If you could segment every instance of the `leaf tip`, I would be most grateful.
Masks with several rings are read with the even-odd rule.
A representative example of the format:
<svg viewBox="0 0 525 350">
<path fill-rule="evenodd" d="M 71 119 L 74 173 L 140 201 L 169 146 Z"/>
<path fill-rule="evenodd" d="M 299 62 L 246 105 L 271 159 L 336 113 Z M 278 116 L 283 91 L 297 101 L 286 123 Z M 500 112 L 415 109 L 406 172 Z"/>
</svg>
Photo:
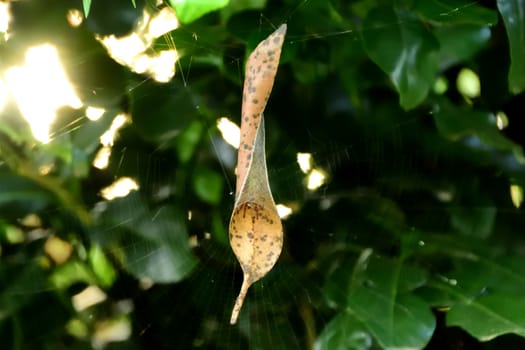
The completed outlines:
<svg viewBox="0 0 525 350">
<path fill-rule="evenodd" d="M 250 286 L 251 285 L 250 280 L 246 274 L 245 273 L 243 280 L 242 286 L 238 296 L 235 302 L 232 312 L 230 323 L 232 325 L 236 324 L 238 317 L 248 290 Z"/>
</svg>

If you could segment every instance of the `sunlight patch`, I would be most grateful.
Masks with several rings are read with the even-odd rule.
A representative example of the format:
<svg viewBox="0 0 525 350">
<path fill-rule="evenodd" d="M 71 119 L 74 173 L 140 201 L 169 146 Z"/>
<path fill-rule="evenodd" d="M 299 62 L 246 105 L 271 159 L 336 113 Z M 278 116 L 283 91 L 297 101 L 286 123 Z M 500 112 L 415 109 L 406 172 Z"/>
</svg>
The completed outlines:
<svg viewBox="0 0 525 350">
<path fill-rule="evenodd" d="M 98 151 L 93 161 L 92 165 L 97 168 L 102 170 L 107 168 L 109 164 L 109 160 L 111 155 L 111 147 L 113 146 L 117 132 L 121 128 L 128 122 L 128 116 L 125 114 L 118 114 L 114 119 L 109 129 L 100 136 L 100 142 L 103 147 Z M 89 119 L 93 120 L 97 119 L 90 119 L 97 117 L 99 113 L 103 113 L 106 111 L 90 107 L 86 111 L 86 115 Z M 91 108 L 90 112 L 87 111 Z M 91 117 L 88 115 L 91 114 Z"/>
<path fill-rule="evenodd" d="M 325 182 L 327 176 L 326 172 L 321 169 L 314 169 L 308 174 L 307 179 L 307 188 L 312 191 L 317 189 L 322 186 Z"/>
<path fill-rule="evenodd" d="M 222 116 L 217 122 L 217 127 L 221 134 L 221 135 L 225 142 L 229 144 L 236 149 L 240 148 L 239 147 L 240 139 L 240 131 L 239 126 L 234 123 L 227 118 Z"/>
<path fill-rule="evenodd" d="M 155 80 L 159 82 L 168 82 L 175 75 L 175 64 L 179 57 L 175 48 L 160 51 L 151 49 L 155 39 L 177 28 L 178 22 L 173 9 L 166 7 L 152 15 L 145 9 L 142 18 L 132 33 L 123 37 L 118 37 L 111 35 L 97 38 L 106 48 L 110 56 L 117 62 L 128 67 L 133 71 L 139 74 L 147 74 Z"/>
<path fill-rule="evenodd" d="M 73 27 L 77 27 L 81 25 L 84 19 L 83 15 L 81 11 L 77 9 L 69 9 L 66 15 L 66 18 L 69 24 Z"/>
<path fill-rule="evenodd" d="M 50 126 L 56 117 L 56 111 L 63 106 L 68 106 L 77 109 L 82 107 L 82 103 L 73 89 L 61 64 L 55 46 L 45 44 L 28 49 L 24 66 L 9 68 L 6 73 L 8 87 L 11 91 L 17 103 L 19 110 L 30 125 L 34 137 L 39 141 L 46 143 L 50 141 L 49 130 Z"/>
<path fill-rule="evenodd" d="M 524 192 L 522 187 L 518 185 L 514 184 L 513 183 L 510 187 L 510 189 L 511 199 L 513 204 L 516 208 L 520 208 L 524 198 Z"/>
<path fill-rule="evenodd" d="M 93 121 L 97 121 L 98 120 L 102 117 L 105 112 L 105 110 L 106 109 L 89 106 L 86 109 L 86 116 L 89 120 Z"/>
<path fill-rule="evenodd" d="M 151 288 L 155 285 L 154 281 L 150 278 L 144 277 L 139 280 L 139 288 L 143 290 L 147 290 Z"/>
<path fill-rule="evenodd" d="M 3 80 L 1 78 L 0 80 L 0 112 L 2 111 L 7 103 L 8 95 L 7 87 Z"/>
<path fill-rule="evenodd" d="M 453 191 L 449 190 L 437 190 L 435 193 L 437 199 L 442 202 L 446 203 L 450 202 L 454 199 L 454 195 Z"/>
<path fill-rule="evenodd" d="M 109 160 L 111 155 L 111 147 L 107 146 L 102 146 L 104 147 L 100 148 L 95 157 L 92 164 L 95 168 L 102 170 L 107 168 L 109 164 Z"/>
<path fill-rule="evenodd" d="M 496 115 L 496 124 L 499 130 L 502 130 L 508 126 L 509 122 L 507 115 L 502 111 L 498 111 Z M 1 103 L 0 105 L 1 107 Z"/>
<path fill-rule="evenodd" d="M 9 24 L 11 17 L 10 13 L 9 2 L 1 2 L 0 0 L 0 31 L 3 35 L 3 39 L 6 41 L 8 40 L 8 36 Z"/>
<path fill-rule="evenodd" d="M 103 198 L 110 201 L 116 198 L 120 198 L 125 197 L 132 191 L 139 189 L 139 185 L 134 179 L 127 177 L 118 178 L 114 183 L 107 187 L 101 190 L 101 194 Z"/>
<path fill-rule="evenodd" d="M 72 297 L 72 303 L 76 311 L 81 311 L 86 309 L 92 306 L 100 303 L 106 300 L 107 296 L 99 287 L 92 285 L 87 287 L 82 291 Z"/>
<path fill-rule="evenodd" d="M 314 160 L 311 153 L 303 153 L 299 152 L 297 155 L 297 162 L 301 170 L 306 176 L 306 186 L 308 190 L 313 191 L 320 187 L 325 183 L 328 176 L 324 170 L 320 168 L 314 168 Z"/>
<path fill-rule="evenodd" d="M 283 204 L 277 204 L 276 207 L 278 214 L 281 219 L 284 219 L 290 216 L 293 212 L 292 208 L 287 206 Z"/>
<path fill-rule="evenodd" d="M 105 133 L 101 135 L 100 139 L 100 143 L 104 146 L 113 146 L 116 134 L 120 128 L 121 128 L 125 125 L 128 120 L 128 119 L 127 115 L 123 114 L 118 114 L 114 119 L 110 127 Z"/>
<path fill-rule="evenodd" d="M 97 322 L 95 326 L 95 331 L 93 335 L 93 339 L 92 344 L 95 349 L 103 349 L 107 343 L 112 342 L 124 341 L 128 339 L 131 335 L 132 330 L 130 320 L 126 317 L 120 317 L 103 321 Z"/>
<path fill-rule="evenodd" d="M 311 170 L 312 166 L 312 155 L 309 153 L 297 153 L 297 161 L 302 172 L 306 174 Z"/>
<path fill-rule="evenodd" d="M 66 241 L 63 240 L 56 236 L 52 235 L 46 241 L 44 245 L 44 250 L 46 253 L 53 261 L 56 265 L 60 265 L 67 261 L 70 257 L 73 251 L 73 246 Z"/>
</svg>

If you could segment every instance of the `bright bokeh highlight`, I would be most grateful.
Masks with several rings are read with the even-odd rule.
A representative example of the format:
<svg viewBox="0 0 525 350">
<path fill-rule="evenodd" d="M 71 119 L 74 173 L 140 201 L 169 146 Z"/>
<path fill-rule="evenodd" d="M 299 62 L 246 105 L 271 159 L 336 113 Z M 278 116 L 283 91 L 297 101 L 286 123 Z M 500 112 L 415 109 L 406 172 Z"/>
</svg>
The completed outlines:
<svg viewBox="0 0 525 350">
<path fill-rule="evenodd" d="M 312 166 L 312 155 L 309 153 L 297 153 L 297 161 L 300 168 L 302 172 L 306 174 L 311 170 Z"/>
<path fill-rule="evenodd" d="M 3 80 L 0 77 L 0 112 L 2 111 L 7 103 L 8 96 L 8 92 L 7 87 Z"/>
<path fill-rule="evenodd" d="M 9 2 L 6 2 L 0 1 L 0 32 L 2 35 L 4 40 L 8 40 L 8 34 L 10 18 L 11 18 L 9 4 Z"/>
<path fill-rule="evenodd" d="M 514 184 L 513 183 L 510 187 L 510 189 L 511 199 L 513 204 L 516 208 L 520 208 L 520 207 L 523 202 L 524 196 L 524 191 L 522 187 L 518 185 Z"/>
<path fill-rule="evenodd" d="M 118 114 L 114 119 L 109 129 L 100 137 L 100 141 L 103 146 L 112 146 L 114 143 L 115 138 L 118 131 L 121 128 L 125 125 L 128 120 L 128 117 L 124 114 Z"/>
<path fill-rule="evenodd" d="M 49 129 L 56 117 L 56 111 L 63 106 L 67 106 L 77 109 L 82 107 L 82 103 L 74 91 L 60 62 L 56 48 L 48 43 L 28 49 L 25 58 L 25 65 L 13 67 L 6 71 L 7 85 L 13 96 L 23 117 L 28 121 L 34 136 L 37 140 L 46 143 L 50 141 Z"/>
<path fill-rule="evenodd" d="M 283 204 L 277 204 L 276 206 L 278 214 L 281 219 L 284 219 L 290 216 L 293 212 L 292 208 L 287 206 Z"/>
<path fill-rule="evenodd" d="M 240 130 L 239 126 L 228 119 L 228 118 L 224 117 L 217 120 L 217 127 L 221 134 L 221 135 L 225 142 L 229 144 L 236 149 L 240 148 L 239 147 L 240 141 Z"/>
<path fill-rule="evenodd" d="M 126 36 L 118 37 L 111 35 L 98 38 L 105 47 L 112 58 L 119 63 L 130 68 L 134 72 L 148 75 L 158 82 L 169 82 L 175 73 L 175 64 L 179 57 L 175 47 L 164 50 L 151 50 L 155 39 L 177 28 L 179 23 L 172 8 L 166 7 L 152 15 L 145 9 L 142 19 L 135 28 L 133 32 Z"/>
<path fill-rule="evenodd" d="M 98 120 L 102 117 L 105 112 L 105 110 L 106 109 L 89 106 L 86 109 L 86 117 L 91 120 L 93 121 L 97 121 Z"/>
<path fill-rule="evenodd" d="M 308 174 L 307 179 L 307 183 L 306 187 L 311 191 L 315 190 L 320 187 L 325 183 L 327 177 L 325 172 L 323 170 L 319 169 L 314 169 Z"/>
<path fill-rule="evenodd" d="M 134 179 L 127 177 L 121 177 L 109 186 L 101 190 L 101 194 L 103 198 L 110 201 L 116 198 L 120 198 L 125 197 L 132 191 L 139 189 L 139 185 Z"/>
</svg>

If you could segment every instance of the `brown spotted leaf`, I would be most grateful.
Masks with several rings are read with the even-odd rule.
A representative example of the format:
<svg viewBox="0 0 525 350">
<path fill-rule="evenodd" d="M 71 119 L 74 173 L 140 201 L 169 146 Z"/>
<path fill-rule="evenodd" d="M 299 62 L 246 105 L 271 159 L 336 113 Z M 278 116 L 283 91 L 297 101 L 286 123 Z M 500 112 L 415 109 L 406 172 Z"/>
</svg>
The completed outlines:
<svg viewBox="0 0 525 350">
<path fill-rule="evenodd" d="M 238 155 L 236 200 L 230 223 L 230 244 L 243 270 L 243 283 L 240 292 L 233 309 L 230 323 L 235 324 L 249 287 L 264 276 L 275 264 L 282 250 L 283 238 L 282 224 L 275 205 L 269 186 L 265 153 L 265 136 L 263 112 L 271 91 L 277 70 L 280 54 L 286 31 L 286 24 L 283 24 L 266 39 L 261 42 L 249 57 L 246 69 L 246 77 L 244 86 L 241 128 L 241 139 Z"/>
<path fill-rule="evenodd" d="M 282 46 L 287 27 L 284 23 L 273 33 L 259 44 L 249 57 L 246 67 L 246 73 L 243 91 L 243 100 L 241 118 L 241 133 L 240 144 L 238 153 L 236 195 L 238 197 L 245 179 L 247 170 L 249 166 L 251 154 L 255 143 L 255 139 L 261 120 L 265 106 L 271 92 L 276 74 Z"/>
</svg>

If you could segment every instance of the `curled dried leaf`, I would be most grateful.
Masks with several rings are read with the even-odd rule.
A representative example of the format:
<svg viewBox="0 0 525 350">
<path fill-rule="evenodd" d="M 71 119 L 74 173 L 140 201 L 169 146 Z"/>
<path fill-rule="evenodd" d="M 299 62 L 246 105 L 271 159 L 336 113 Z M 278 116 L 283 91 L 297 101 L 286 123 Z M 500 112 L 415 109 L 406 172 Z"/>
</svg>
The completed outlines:
<svg viewBox="0 0 525 350">
<path fill-rule="evenodd" d="M 275 205 L 269 186 L 265 153 L 265 136 L 263 112 L 274 82 L 287 25 L 283 24 L 273 33 L 259 44 L 249 58 L 246 69 L 246 76 L 244 85 L 241 130 L 241 140 L 238 154 L 236 200 L 230 223 L 230 244 L 243 270 L 243 283 L 232 312 L 230 323 L 235 324 L 249 287 L 264 276 L 275 264 L 282 250 L 283 238 L 282 224 Z"/>
</svg>

